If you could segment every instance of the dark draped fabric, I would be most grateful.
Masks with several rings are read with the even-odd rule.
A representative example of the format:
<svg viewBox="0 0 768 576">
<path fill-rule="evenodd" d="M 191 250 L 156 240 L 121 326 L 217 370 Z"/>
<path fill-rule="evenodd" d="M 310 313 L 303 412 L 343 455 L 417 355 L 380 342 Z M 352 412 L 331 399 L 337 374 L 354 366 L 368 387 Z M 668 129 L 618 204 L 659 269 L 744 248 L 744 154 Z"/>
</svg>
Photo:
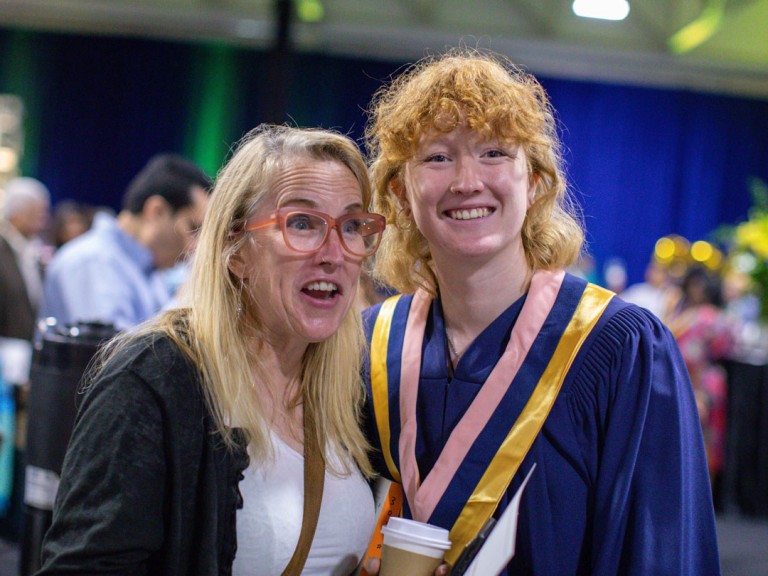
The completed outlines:
<svg viewBox="0 0 768 576">
<path fill-rule="evenodd" d="M 365 110 L 375 89 L 404 64 L 307 54 L 292 56 L 286 77 L 288 100 L 284 118 L 265 117 L 270 92 L 279 89 L 270 78 L 270 52 L 221 45 L 29 32 L 0 27 L 0 93 L 17 93 L 26 102 L 26 149 L 22 167 L 24 174 L 40 178 L 51 188 L 54 202 L 67 198 L 118 208 L 124 186 L 151 154 L 173 150 L 188 155 L 214 174 L 226 157 L 231 144 L 260 122 L 273 121 L 333 128 L 360 139 L 366 119 Z M 743 220 L 750 204 L 749 178 L 768 179 L 768 101 L 688 91 L 607 84 L 540 77 L 556 109 L 562 132 L 572 189 L 584 212 L 591 252 L 599 265 L 615 255 L 626 260 L 631 282 L 639 280 L 657 238 L 675 232 L 692 240 L 704 238 L 719 225 Z"/>
</svg>

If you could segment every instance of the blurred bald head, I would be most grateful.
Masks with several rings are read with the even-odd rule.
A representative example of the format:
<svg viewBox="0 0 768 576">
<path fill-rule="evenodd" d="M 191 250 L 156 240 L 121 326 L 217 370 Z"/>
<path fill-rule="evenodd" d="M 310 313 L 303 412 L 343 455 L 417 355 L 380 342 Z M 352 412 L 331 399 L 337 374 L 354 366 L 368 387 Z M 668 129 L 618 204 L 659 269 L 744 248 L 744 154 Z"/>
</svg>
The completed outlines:
<svg viewBox="0 0 768 576">
<path fill-rule="evenodd" d="M 18 177 L 9 181 L 4 187 L 3 216 L 19 233 L 28 238 L 37 237 L 44 229 L 48 220 L 50 208 L 50 194 L 46 186 L 38 180 L 30 177 Z"/>
</svg>

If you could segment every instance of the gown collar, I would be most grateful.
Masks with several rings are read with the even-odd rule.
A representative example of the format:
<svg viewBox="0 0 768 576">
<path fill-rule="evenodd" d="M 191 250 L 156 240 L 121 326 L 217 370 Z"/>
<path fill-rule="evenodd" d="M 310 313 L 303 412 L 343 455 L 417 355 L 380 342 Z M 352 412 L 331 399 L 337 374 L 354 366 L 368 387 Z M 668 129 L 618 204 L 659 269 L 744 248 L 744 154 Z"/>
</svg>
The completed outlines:
<svg viewBox="0 0 768 576">
<path fill-rule="evenodd" d="M 514 302 L 485 328 L 465 350 L 454 369 L 453 377 L 468 382 L 482 384 L 507 346 L 511 331 L 527 298 L 527 292 Z M 422 377 L 446 379 L 450 378 L 447 363 L 447 348 L 444 316 L 441 302 L 440 293 L 432 302 L 426 327 L 423 353 L 424 357 Z"/>
</svg>

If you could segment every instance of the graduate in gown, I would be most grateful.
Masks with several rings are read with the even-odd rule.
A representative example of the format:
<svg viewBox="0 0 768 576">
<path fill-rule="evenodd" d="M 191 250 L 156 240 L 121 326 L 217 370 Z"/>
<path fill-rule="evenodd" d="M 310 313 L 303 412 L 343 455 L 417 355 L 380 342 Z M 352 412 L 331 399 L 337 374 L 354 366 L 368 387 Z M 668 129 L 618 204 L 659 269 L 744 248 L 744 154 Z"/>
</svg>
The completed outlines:
<svg viewBox="0 0 768 576">
<path fill-rule="evenodd" d="M 402 486 L 402 515 L 449 529 L 453 545 L 445 560 L 451 565 L 489 517 L 499 517 L 533 465 L 537 466 L 522 496 L 515 556 L 504 572 L 510 575 L 707 575 L 720 573 L 713 507 L 699 417 L 685 365 L 670 331 L 650 312 L 622 301 L 610 292 L 564 272 L 580 255 L 584 234 L 568 196 L 553 111 L 539 82 L 498 55 L 462 49 L 425 59 L 380 90 L 373 101 L 367 134 L 375 189 L 375 207 L 389 223 L 373 274 L 400 293 L 368 310 L 364 319 L 371 350 L 366 377 L 369 395 L 369 436 L 378 450 L 377 471 Z"/>
</svg>

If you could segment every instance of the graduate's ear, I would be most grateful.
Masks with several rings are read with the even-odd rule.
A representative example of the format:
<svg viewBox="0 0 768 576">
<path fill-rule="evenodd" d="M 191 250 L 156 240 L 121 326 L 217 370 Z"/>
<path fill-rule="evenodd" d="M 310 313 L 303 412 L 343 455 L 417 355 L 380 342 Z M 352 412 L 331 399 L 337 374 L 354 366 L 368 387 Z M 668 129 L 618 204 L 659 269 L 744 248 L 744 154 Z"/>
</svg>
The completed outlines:
<svg viewBox="0 0 768 576">
<path fill-rule="evenodd" d="M 389 188 L 391 192 L 395 197 L 397 199 L 398 211 L 409 218 L 411 214 L 410 204 L 407 196 L 405 187 L 400 176 L 394 176 L 389 183 Z"/>
<path fill-rule="evenodd" d="M 529 180 L 528 201 L 527 208 L 530 208 L 534 201 L 536 196 L 536 192 L 540 182 L 541 176 L 536 172 L 532 172 Z"/>
<path fill-rule="evenodd" d="M 407 201 L 405 193 L 405 187 L 402 182 L 401 177 L 396 175 L 390 179 L 389 184 L 389 188 L 391 192 L 397 199 L 401 204 Z"/>
</svg>

